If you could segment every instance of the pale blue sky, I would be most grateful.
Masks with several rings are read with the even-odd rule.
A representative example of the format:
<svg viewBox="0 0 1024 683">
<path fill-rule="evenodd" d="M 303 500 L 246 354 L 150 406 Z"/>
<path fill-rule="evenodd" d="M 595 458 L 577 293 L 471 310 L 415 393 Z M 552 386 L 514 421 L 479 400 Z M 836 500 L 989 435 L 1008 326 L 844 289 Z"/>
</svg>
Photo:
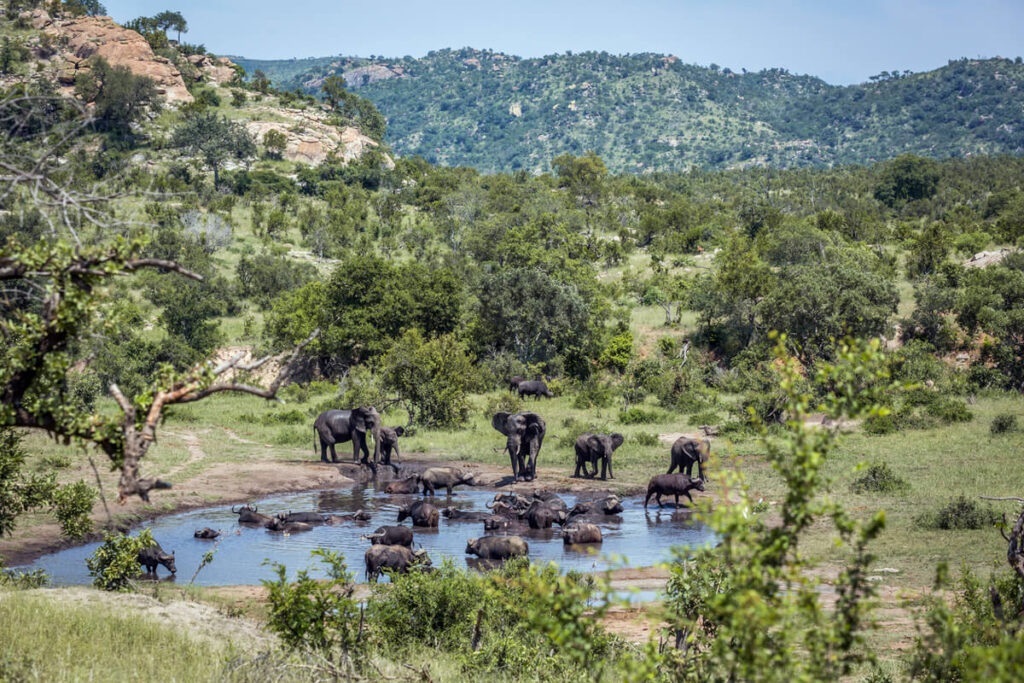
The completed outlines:
<svg viewBox="0 0 1024 683">
<path fill-rule="evenodd" d="M 1024 0 L 780 0 L 774 1 L 670 0 L 503 0 L 500 4 L 482 0 L 289 0 L 103 0 L 111 16 L 120 21 L 166 9 L 182 11 L 190 25 L 187 42 L 202 43 L 213 52 L 257 58 L 279 58 L 344 55 L 421 56 L 433 49 L 470 46 L 530 57 L 566 51 L 605 50 L 611 53 L 655 52 L 678 55 L 684 62 L 752 70 L 775 66 L 818 76 L 837 84 L 860 82 L 883 70 L 930 70 L 958 57 L 1014 57 L 1024 53 Z"/>
</svg>

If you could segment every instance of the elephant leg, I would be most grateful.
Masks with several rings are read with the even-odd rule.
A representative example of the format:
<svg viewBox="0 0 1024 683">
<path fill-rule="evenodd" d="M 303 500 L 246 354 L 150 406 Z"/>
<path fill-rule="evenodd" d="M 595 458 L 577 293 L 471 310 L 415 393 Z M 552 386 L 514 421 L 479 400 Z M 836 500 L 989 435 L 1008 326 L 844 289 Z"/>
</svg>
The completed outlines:
<svg viewBox="0 0 1024 683">
<path fill-rule="evenodd" d="M 366 443 L 366 437 L 362 436 L 358 442 L 358 450 L 361 450 L 363 456 L 361 460 L 362 464 L 370 465 L 369 460 L 369 452 Z"/>
<path fill-rule="evenodd" d="M 607 472 L 609 464 L 609 459 L 606 455 L 606 457 L 602 458 L 601 467 L 601 480 L 604 481 L 607 479 Z M 595 465 L 595 475 L 596 473 L 596 463 Z"/>
<path fill-rule="evenodd" d="M 580 478 L 580 474 L 581 464 L 585 461 L 582 461 L 580 457 L 577 456 L 576 463 L 575 472 L 574 470 L 573 478 Z"/>
<path fill-rule="evenodd" d="M 519 455 L 509 450 L 510 456 L 511 466 L 513 471 L 513 475 L 514 481 L 519 481 Z"/>
<path fill-rule="evenodd" d="M 324 464 L 328 462 L 327 456 L 327 452 L 328 444 L 321 438 L 320 442 L 321 452 L 321 460 Z M 333 444 L 332 449 L 333 451 Z"/>
<path fill-rule="evenodd" d="M 333 463 L 338 463 L 339 461 L 336 451 L 335 443 L 331 443 L 330 446 L 331 458 Z"/>
<path fill-rule="evenodd" d="M 612 456 L 610 454 L 607 458 L 608 472 L 608 479 L 614 479 L 612 460 Z"/>
<path fill-rule="evenodd" d="M 666 474 L 672 474 L 675 470 L 679 464 L 674 456 L 671 461 L 670 467 Z M 680 464 L 680 471 L 682 471 L 682 468 Z"/>
</svg>

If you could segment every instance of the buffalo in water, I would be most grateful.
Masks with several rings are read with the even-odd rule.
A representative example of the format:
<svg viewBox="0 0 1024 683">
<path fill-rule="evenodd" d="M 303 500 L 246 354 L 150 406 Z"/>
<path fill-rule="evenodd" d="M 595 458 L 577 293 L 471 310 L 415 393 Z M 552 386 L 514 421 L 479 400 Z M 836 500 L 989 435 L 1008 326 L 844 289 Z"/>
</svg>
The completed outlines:
<svg viewBox="0 0 1024 683">
<path fill-rule="evenodd" d="M 414 534 L 410 528 L 403 526 L 382 526 L 377 529 L 371 534 L 360 536 L 364 540 L 370 540 L 372 545 L 392 545 L 403 546 L 411 548 L 413 542 Z"/>
<path fill-rule="evenodd" d="M 390 481 L 385 487 L 384 492 L 387 494 L 414 494 L 418 492 L 419 486 L 419 475 L 413 475 L 405 479 L 398 481 Z"/>
<path fill-rule="evenodd" d="M 580 522 L 575 522 L 564 527 L 562 533 L 563 543 L 566 545 L 601 543 L 603 539 L 601 531 L 599 527 L 593 524 Z"/>
<path fill-rule="evenodd" d="M 420 476 L 420 482 L 423 486 L 423 495 L 434 495 L 436 489 L 445 488 L 449 497 L 451 497 L 453 486 L 464 485 L 475 486 L 475 478 L 473 474 L 464 472 L 455 468 L 443 467 L 432 467 L 425 470 Z"/>
<path fill-rule="evenodd" d="M 194 532 L 194 538 L 199 539 L 205 539 L 210 540 L 215 539 L 220 536 L 220 531 L 208 527 L 201 529 L 196 529 Z"/>
<path fill-rule="evenodd" d="M 466 554 L 473 554 L 482 559 L 501 560 L 516 556 L 524 556 L 528 554 L 529 548 L 527 542 L 519 536 L 485 536 L 480 538 L 471 538 L 467 540 Z"/>
<path fill-rule="evenodd" d="M 175 558 L 174 553 L 167 554 L 157 542 L 154 545 L 139 551 L 137 555 L 137 560 L 140 565 L 146 567 L 147 572 L 151 573 L 156 573 L 158 565 L 162 565 L 172 574 L 176 574 Z"/>
<path fill-rule="evenodd" d="M 436 507 L 430 504 L 422 501 L 416 501 L 410 504 L 400 507 L 398 511 L 397 521 L 400 522 L 408 517 L 412 518 L 413 526 L 435 528 L 438 526 L 439 518 L 439 513 Z"/>
<path fill-rule="evenodd" d="M 414 567 L 431 567 L 431 560 L 424 549 L 413 550 L 401 545 L 384 545 L 376 544 L 367 549 L 364 557 L 367 581 L 372 583 L 376 581 L 382 571 L 386 569 L 396 573 L 406 573 Z"/>
<path fill-rule="evenodd" d="M 272 520 L 271 516 L 258 513 L 258 507 L 247 504 L 242 506 L 237 511 L 234 507 L 230 508 L 233 513 L 238 515 L 238 520 L 240 524 L 252 524 L 264 526 Z"/>
</svg>

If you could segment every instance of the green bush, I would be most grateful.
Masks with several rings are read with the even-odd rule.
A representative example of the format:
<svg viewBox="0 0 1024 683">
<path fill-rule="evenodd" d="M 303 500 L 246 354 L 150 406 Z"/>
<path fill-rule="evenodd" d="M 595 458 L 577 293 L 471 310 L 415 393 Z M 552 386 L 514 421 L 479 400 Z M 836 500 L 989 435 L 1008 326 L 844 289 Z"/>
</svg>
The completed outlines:
<svg viewBox="0 0 1024 683">
<path fill-rule="evenodd" d="M 35 468 L 40 471 L 47 471 L 53 469 L 66 469 L 72 465 L 72 460 L 70 456 L 64 453 L 46 454 L 40 458 Z"/>
<path fill-rule="evenodd" d="M 1018 431 L 1017 415 L 1010 413 L 1004 413 L 995 416 L 990 426 L 990 433 L 993 435 L 999 435 Z"/>
<path fill-rule="evenodd" d="M 927 406 L 926 410 L 927 414 L 940 420 L 947 423 L 968 422 L 973 419 L 973 415 L 965 403 L 965 402 L 957 398 L 946 396 L 942 396 Z"/>
<path fill-rule="evenodd" d="M 325 565 L 329 580 L 325 581 L 312 578 L 308 569 L 300 570 L 294 581 L 289 580 L 285 565 L 269 562 L 277 578 L 261 582 L 268 592 L 269 613 L 267 623 L 269 629 L 278 635 L 287 646 L 294 649 L 308 648 L 332 658 L 339 651 L 346 656 L 361 643 L 359 639 L 362 623 L 359 606 L 353 596 L 354 591 L 353 574 L 348 571 L 342 554 L 320 548 L 312 551 L 311 555 Z"/>
<path fill-rule="evenodd" d="M 573 403 L 573 407 L 577 409 L 606 408 L 610 406 L 614 397 L 614 390 L 610 385 L 594 377 L 592 377 L 579 384 Z"/>
<path fill-rule="evenodd" d="M 905 493 L 910 490 L 910 483 L 898 475 L 884 462 L 880 462 L 869 465 L 861 476 L 854 480 L 849 487 L 852 492 L 861 494 L 868 493 Z"/>
<path fill-rule="evenodd" d="M 641 424 L 650 424 L 660 422 L 664 417 L 659 411 L 649 410 L 637 406 L 633 406 L 628 409 L 619 413 L 619 422 L 626 425 Z"/>
<path fill-rule="evenodd" d="M 630 441 L 644 447 L 652 447 L 660 445 L 660 440 L 657 434 L 646 432 L 638 432 L 628 436 Z"/>
<path fill-rule="evenodd" d="M 135 537 L 104 532 L 104 542 L 86 561 L 90 576 L 94 577 L 93 584 L 98 589 L 109 591 L 134 591 L 134 580 L 142 573 L 137 557 L 139 552 L 156 545 L 149 529 L 144 529 Z"/>
<path fill-rule="evenodd" d="M 937 510 L 920 514 L 916 520 L 918 525 L 924 528 L 945 530 L 978 529 L 991 526 L 998 522 L 998 514 L 989 506 L 985 506 L 966 498 L 962 494 Z"/>
<path fill-rule="evenodd" d="M 63 534 L 75 540 L 80 538 L 93 531 L 93 523 L 90 517 L 93 505 L 97 497 L 97 491 L 80 480 L 57 488 L 52 495 L 51 506 L 61 526 Z"/>
<path fill-rule="evenodd" d="M 892 412 L 884 415 L 872 415 L 864 420 L 862 428 L 865 433 L 871 435 L 886 435 L 895 433 L 900 430 L 896 420 L 896 417 Z"/>
<path fill-rule="evenodd" d="M 484 407 L 484 415 L 489 418 L 498 412 L 518 413 L 524 408 L 524 401 L 516 394 L 509 392 L 502 392 L 488 401 Z"/>
</svg>

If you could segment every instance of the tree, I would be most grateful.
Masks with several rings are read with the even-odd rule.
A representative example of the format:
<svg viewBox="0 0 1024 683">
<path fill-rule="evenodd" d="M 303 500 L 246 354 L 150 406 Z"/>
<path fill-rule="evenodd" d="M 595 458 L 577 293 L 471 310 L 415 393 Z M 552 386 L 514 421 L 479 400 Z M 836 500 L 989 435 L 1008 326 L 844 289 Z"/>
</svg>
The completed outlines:
<svg viewBox="0 0 1024 683">
<path fill-rule="evenodd" d="M 219 186 L 219 170 L 228 159 L 244 160 L 255 156 L 257 149 L 252 137 L 243 126 L 215 113 L 194 112 L 188 115 L 172 136 L 171 144 L 203 158 L 205 164 L 213 170 L 215 186 Z"/>
<path fill-rule="evenodd" d="M 158 105 L 156 86 L 152 79 L 134 74 L 125 66 L 111 66 L 104 58 L 97 58 L 92 62 L 91 69 L 76 77 L 75 86 L 76 93 L 85 101 L 94 104 L 93 114 L 97 125 L 100 129 L 124 135 L 130 130 L 130 126 L 142 118 L 147 108 Z"/>
<path fill-rule="evenodd" d="M 900 203 L 919 200 L 931 197 L 936 193 L 940 176 L 938 164 L 934 160 L 910 154 L 905 154 L 889 162 L 881 174 L 874 191 L 874 197 L 891 208 Z"/>
<path fill-rule="evenodd" d="M 468 393 L 475 379 L 473 366 L 464 346 L 452 333 L 428 340 L 415 328 L 405 332 L 388 351 L 381 362 L 381 372 L 385 389 L 395 394 L 408 408 L 410 421 L 430 427 L 450 428 L 462 425 L 469 412 Z"/>
<path fill-rule="evenodd" d="M 188 32 L 187 22 L 181 12 L 166 10 L 159 13 L 153 17 L 158 28 L 165 31 L 169 30 L 173 30 L 177 32 L 177 41 L 180 42 L 180 34 Z"/>
<path fill-rule="evenodd" d="M 67 11 L 74 15 L 98 16 L 107 14 L 107 10 L 103 4 L 98 0 L 64 0 L 64 6 Z"/>
<path fill-rule="evenodd" d="M 275 129 L 269 129 L 264 135 L 262 141 L 268 157 L 274 159 L 281 159 L 287 145 L 287 139 L 284 133 Z"/>
</svg>

